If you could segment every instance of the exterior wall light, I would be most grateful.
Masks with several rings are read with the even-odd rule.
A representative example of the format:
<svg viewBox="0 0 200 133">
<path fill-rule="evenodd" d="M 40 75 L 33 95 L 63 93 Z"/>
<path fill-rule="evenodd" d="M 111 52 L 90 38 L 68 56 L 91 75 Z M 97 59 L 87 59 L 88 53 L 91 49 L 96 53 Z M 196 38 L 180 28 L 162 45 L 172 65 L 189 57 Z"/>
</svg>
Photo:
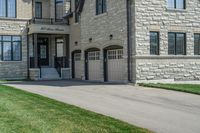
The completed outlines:
<svg viewBox="0 0 200 133">
<path fill-rule="evenodd" d="M 111 41 L 113 39 L 113 35 L 112 34 L 109 36 Z"/>
<path fill-rule="evenodd" d="M 89 38 L 89 42 L 91 43 L 92 42 L 92 38 Z"/>
</svg>

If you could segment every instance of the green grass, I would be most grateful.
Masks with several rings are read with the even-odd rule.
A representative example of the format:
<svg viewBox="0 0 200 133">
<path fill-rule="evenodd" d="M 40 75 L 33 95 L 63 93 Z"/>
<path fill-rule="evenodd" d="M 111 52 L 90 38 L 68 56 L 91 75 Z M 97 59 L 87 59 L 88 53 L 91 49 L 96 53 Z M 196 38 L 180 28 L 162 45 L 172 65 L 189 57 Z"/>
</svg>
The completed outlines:
<svg viewBox="0 0 200 133">
<path fill-rule="evenodd" d="M 131 125 L 127 123 L 105 116 L 85 110 L 77 107 L 60 102 L 41 96 L 34 94 L 22 91 L 11 87 L 5 86 L 0 85 L 0 133 L 151 133 L 151 131 Z"/>
<path fill-rule="evenodd" d="M 149 87 L 158 88 L 171 90 L 184 92 L 189 93 L 200 95 L 200 85 L 192 84 L 155 84 L 151 83 L 149 84 L 141 83 L 139 84 L 140 86 Z"/>
</svg>

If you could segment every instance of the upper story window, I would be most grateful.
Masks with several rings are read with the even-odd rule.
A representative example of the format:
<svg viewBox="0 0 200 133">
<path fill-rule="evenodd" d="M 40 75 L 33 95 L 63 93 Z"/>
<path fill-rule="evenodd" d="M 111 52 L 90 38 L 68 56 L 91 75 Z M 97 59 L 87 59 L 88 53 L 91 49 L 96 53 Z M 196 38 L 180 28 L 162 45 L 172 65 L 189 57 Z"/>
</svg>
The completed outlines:
<svg viewBox="0 0 200 133">
<path fill-rule="evenodd" d="M 79 0 L 75 0 L 75 4 L 74 2 L 75 6 L 75 23 L 78 23 L 79 21 L 79 15 L 76 11 L 78 7 L 79 3 Z"/>
<path fill-rule="evenodd" d="M 63 1 L 64 0 L 55 0 L 55 19 L 58 21 L 63 19 L 64 14 Z"/>
<path fill-rule="evenodd" d="M 0 17 L 3 17 L 16 18 L 16 0 L 0 0 Z"/>
<path fill-rule="evenodd" d="M 150 54 L 153 55 L 159 55 L 159 32 L 150 32 Z"/>
<path fill-rule="evenodd" d="M 0 60 L 7 61 L 20 61 L 21 59 L 21 37 L 19 36 L 0 36 Z"/>
<path fill-rule="evenodd" d="M 194 34 L 194 55 L 200 55 L 200 34 Z"/>
<path fill-rule="evenodd" d="M 42 17 L 42 2 L 36 2 L 35 5 L 35 17 L 39 19 L 43 18 Z"/>
<path fill-rule="evenodd" d="M 167 5 L 169 9 L 185 9 L 186 7 L 186 0 L 167 0 Z"/>
<path fill-rule="evenodd" d="M 171 55 L 186 55 L 186 34 L 184 33 L 168 33 L 168 54 Z"/>
<path fill-rule="evenodd" d="M 102 14 L 106 12 L 107 10 L 107 0 L 96 0 L 96 15 Z"/>
</svg>

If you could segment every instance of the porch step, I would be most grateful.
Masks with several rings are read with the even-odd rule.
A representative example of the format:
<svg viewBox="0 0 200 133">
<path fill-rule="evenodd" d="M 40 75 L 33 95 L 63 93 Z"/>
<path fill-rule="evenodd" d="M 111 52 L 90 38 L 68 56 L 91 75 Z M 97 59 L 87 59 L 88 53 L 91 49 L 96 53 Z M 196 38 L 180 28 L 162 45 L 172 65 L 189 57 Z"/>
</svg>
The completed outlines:
<svg viewBox="0 0 200 133">
<path fill-rule="evenodd" d="M 55 68 L 43 68 L 45 67 L 41 68 L 41 80 L 57 80 L 61 79 L 59 75 L 59 74 Z"/>
</svg>

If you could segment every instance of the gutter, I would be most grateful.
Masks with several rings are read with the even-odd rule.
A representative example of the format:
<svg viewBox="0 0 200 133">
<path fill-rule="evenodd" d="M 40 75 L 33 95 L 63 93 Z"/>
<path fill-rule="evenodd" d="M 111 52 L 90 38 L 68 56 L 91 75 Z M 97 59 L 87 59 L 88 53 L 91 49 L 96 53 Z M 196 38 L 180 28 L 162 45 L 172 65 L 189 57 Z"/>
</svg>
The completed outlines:
<svg viewBox="0 0 200 133">
<path fill-rule="evenodd" d="M 132 16 L 131 12 L 132 14 L 131 5 L 132 4 L 131 0 L 127 0 L 126 2 L 127 16 L 127 56 L 128 54 L 127 62 L 128 72 L 127 70 L 128 74 L 128 80 L 129 82 L 133 82 L 133 73 L 132 68 L 133 70 L 132 66 L 133 68 L 132 63 L 133 63 L 132 60 L 132 44 L 133 46 L 132 39 Z"/>
</svg>

